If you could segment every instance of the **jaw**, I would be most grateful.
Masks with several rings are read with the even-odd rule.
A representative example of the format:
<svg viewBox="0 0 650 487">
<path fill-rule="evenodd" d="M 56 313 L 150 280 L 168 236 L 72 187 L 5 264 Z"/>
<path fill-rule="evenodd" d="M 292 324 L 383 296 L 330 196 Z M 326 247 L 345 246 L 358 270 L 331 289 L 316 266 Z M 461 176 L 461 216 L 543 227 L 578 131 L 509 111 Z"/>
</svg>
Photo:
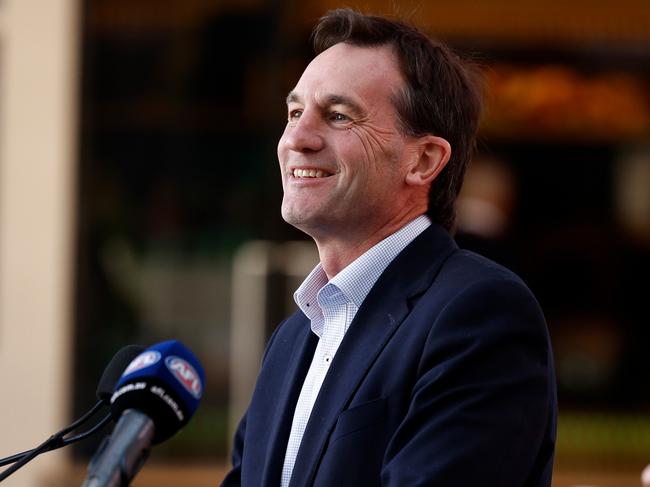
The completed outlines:
<svg viewBox="0 0 650 487">
<path fill-rule="evenodd" d="M 292 225 L 304 231 L 303 228 L 310 225 L 311 221 L 317 222 L 323 218 L 323 214 L 327 214 L 330 205 L 328 203 L 328 192 L 322 190 L 322 181 L 304 181 L 290 182 L 288 186 L 285 190 L 282 202 L 282 215 L 285 220 Z"/>
</svg>

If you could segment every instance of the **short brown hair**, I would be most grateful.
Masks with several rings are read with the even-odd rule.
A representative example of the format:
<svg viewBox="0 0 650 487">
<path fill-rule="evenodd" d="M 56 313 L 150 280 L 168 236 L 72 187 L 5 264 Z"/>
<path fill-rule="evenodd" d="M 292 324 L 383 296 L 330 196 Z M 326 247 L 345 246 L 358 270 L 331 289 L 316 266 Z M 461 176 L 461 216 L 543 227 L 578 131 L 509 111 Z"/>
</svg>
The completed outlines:
<svg viewBox="0 0 650 487">
<path fill-rule="evenodd" d="M 338 43 L 344 42 L 359 46 L 370 46 L 391 45 L 395 50 L 406 85 L 393 101 L 405 134 L 412 136 L 431 134 L 447 139 L 452 148 L 451 157 L 447 165 L 432 183 L 429 194 L 428 216 L 448 230 L 452 230 L 455 222 L 455 201 L 460 190 L 466 169 L 475 147 L 476 135 L 482 107 L 482 95 L 478 70 L 472 65 L 464 61 L 442 42 L 432 39 L 417 28 L 398 21 L 372 15 L 367 15 L 348 9 L 338 9 L 329 12 L 319 20 L 312 34 L 314 50 L 318 54 Z"/>
</svg>

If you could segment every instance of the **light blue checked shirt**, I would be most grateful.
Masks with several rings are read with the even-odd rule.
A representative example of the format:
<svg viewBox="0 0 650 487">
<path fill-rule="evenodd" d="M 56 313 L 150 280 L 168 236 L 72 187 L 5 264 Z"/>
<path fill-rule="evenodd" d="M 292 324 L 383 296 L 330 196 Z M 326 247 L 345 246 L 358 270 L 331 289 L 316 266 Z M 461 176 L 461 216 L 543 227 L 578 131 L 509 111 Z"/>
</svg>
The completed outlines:
<svg viewBox="0 0 650 487">
<path fill-rule="evenodd" d="M 379 277 L 394 258 L 412 241 L 432 223 L 426 215 L 421 215 L 371 248 L 346 267 L 328 282 L 327 276 L 319 263 L 294 293 L 295 303 L 311 321 L 311 329 L 319 338 L 316 349 L 297 402 L 284 461 L 281 482 L 282 487 L 288 487 L 299 448 L 307 423 L 320 389 L 331 363 L 346 332 L 360 307 Z"/>
</svg>

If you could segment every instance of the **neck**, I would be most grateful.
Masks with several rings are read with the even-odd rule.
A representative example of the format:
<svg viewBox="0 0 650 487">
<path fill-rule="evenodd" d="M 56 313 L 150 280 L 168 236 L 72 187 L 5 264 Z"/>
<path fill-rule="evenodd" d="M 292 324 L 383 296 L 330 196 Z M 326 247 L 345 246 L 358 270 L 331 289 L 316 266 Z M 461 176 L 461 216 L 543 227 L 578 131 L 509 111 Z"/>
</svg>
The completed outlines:
<svg viewBox="0 0 650 487">
<path fill-rule="evenodd" d="M 413 214 L 409 213 L 387 225 L 383 225 L 362 234 L 355 234 L 348 232 L 338 232 L 333 236 L 312 236 L 318 248 L 321 265 L 329 280 L 375 245 L 399 230 L 423 213 Z"/>
</svg>

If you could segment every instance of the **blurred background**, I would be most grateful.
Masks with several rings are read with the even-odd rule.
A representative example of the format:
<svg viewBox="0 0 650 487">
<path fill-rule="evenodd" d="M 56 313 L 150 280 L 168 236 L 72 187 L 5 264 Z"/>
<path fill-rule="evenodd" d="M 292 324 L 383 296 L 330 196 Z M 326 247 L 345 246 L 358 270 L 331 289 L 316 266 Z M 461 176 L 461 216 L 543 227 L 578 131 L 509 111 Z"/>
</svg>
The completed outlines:
<svg viewBox="0 0 650 487">
<path fill-rule="evenodd" d="M 555 352 L 560 412 L 554 486 L 638 487 L 640 471 L 650 460 L 650 368 L 648 364 L 648 259 L 650 251 L 650 9 L 646 0 L 415 1 L 255 0 L 3 0 L 0 7 L 0 456 L 37 445 L 91 406 L 100 372 L 119 348 L 132 342 L 147 345 L 170 338 L 182 339 L 198 356 L 206 369 L 207 385 L 201 407 L 186 429 L 157 449 L 133 485 L 215 485 L 224 475 L 232 429 L 246 405 L 266 338 L 280 320 L 294 309 L 290 294 L 318 259 L 313 245 L 280 218 L 281 189 L 275 149 L 286 118 L 284 98 L 312 56 L 308 35 L 317 18 L 329 9 L 344 6 L 408 19 L 480 64 L 485 72 L 488 101 L 477 152 L 458 204 L 459 243 L 508 266 L 525 278 L 546 313 Z M 6 485 L 79 485 L 98 439 L 66 452 L 51 453 L 18 472 Z"/>
</svg>

